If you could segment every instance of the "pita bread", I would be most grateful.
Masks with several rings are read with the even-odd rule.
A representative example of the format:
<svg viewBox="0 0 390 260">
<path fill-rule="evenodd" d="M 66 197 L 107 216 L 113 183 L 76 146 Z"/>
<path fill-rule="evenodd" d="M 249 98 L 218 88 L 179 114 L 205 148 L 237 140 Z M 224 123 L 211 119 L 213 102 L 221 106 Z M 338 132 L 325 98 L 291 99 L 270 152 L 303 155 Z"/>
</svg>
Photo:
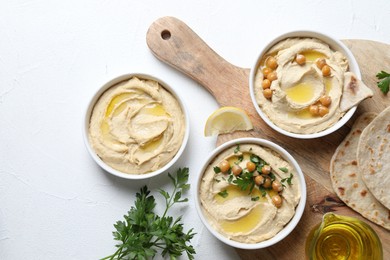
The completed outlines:
<svg viewBox="0 0 390 260">
<path fill-rule="evenodd" d="M 375 118 L 377 114 L 369 112 L 361 115 L 352 127 L 350 132 L 337 148 L 331 160 L 330 172 L 332 185 L 334 190 L 340 199 L 353 209 L 369 220 L 390 230 L 390 211 L 379 202 L 369 191 L 362 179 L 361 174 L 358 170 L 357 159 L 357 150 L 360 136 L 364 128 Z"/>
<path fill-rule="evenodd" d="M 358 146 L 358 151 L 357 155 L 359 171 L 361 171 L 363 180 L 373 195 L 386 207 L 390 210 L 390 107 L 388 107 L 377 116 L 363 131 Z"/>
<path fill-rule="evenodd" d="M 340 108 L 342 112 L 344 112 L 355 106 L 365 99 L 373 96 L 373 91 L 368 87 L 360 80 L 358 79 L 354 73 L 350 72 L 346 72 L 344 75 L 344 85 L 343 89 L 342 98 L 340 102 Z"/>
</svg>

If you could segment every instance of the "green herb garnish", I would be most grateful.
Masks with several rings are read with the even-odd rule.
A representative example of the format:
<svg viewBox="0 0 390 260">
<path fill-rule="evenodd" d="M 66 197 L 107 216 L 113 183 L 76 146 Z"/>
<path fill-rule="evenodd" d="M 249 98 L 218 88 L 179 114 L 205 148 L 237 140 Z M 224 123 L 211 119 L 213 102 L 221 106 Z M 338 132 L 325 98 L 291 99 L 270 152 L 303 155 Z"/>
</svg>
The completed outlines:
<svg viewBox="0 0 390 260">
<path fill-rule="evenodd" d="M 294 174 L 290 173 L 290 176 L 281 180 L 281 182 L 282 184 L 287 181 L 288 186 L 289 185 L 292 185 L 292 181 L 293 175 Z M 284 184 L 283 186 L 285 187 Z"/>
<path fill-rule="evenodd" d="M 261 198 L 258 196 L 254 197 L 253 198 L 252 196 L 251 201 L 257 201 Z"/>
<path fill-rule="evenodd" d="M 124 221 L 117 221 L 114 225 L 116 231 L 113 232 L 114 239 L 120 242 L 115 246 L 118 248 L 115 253 L 102 259 L 145 259 L 152 258 L 157 254 L 157 250 L 161 250 L 162 257 L 169 256 L 172 260 L 180 256 L 185 252 L 189 259 L 194 259 L 195 250 L 189 243 L 194 236 L 193 229 L 190 229 L 186 234 L 183 230 L 183 225 L 181 222 L 181 216 L 174 220 L 172 216 L 167 216 L 168 210 L 176 203 L 188 202 L 188 198 L 182 198 L 182 194 L 190 188 L 188 181 L 189 172 L 188 168 L 178 169 L 175 177 L 168 173 L 169 178 L 172 180 L 174 187 L 172 194 L 160 189 L 159 193 L 165 198 L 166 208 L 162 216 L 157 215 L 154 211 L 156 204 L 155 199 L 146 186 L 140 189 L 140 192 L 136 194 L 135 206 L 132 206 L 127 215 L 124 215 Z"/>
<path fill-rule="evenodd" d="M 287 171 L 289 170 L 285 167 L 282 167 L 278 169 L 285 173 L 289 172 Z"/>
<path fill-rule="evenodd" d="M 262 195 L 262 197 L 265 197 L 267 193 L 266 194 L 266 190 L 263 186 L 259 186 L 259 189 Z"/>
<path fill-rule="evenodd" d="M 229 195 L 228 194 L 227 190 L 224 190 L 220 192 L 217 194 L 224 198 L 225 198 Z"/>
<path fill-rule="evenodd" d="M 390 74 L 384 71 L 380 71 L 376 76 L 379 81 L 378 80 L 377 85 L 385 95 L 386 94 L 389 92 L 390 80 Z"/>
<path fill-rule="evenodd" d="M 260 157 L 254 154 L 251 154 L 250 157 L 250 161 L 256 164 L 259 164 L 261 160 Z"/>
<path fill-rule="evenodd" d="M 248 171 L 244 171 L 238 176 L 236 176 L 236 179 L 232 182 L 235 184 L 242 190 L 244 191 L 248 189 L 249 187 L 249 193 L 251 193 L 255 185 L 255 183 L 253 179 L 253 173 Z"/>
<path fill-rule="evenodd" d="M 276 177 L 275 176 L 271 171 L 268 175 L 271 179 L 272 182 L 275 181 Z"/>
<path fill-rule="evenodd" d="M 221 172 L 221 171 L 220 167 L 216 166 L 215 165 L 213 169 L 216 174 Z"/>
<path fill-rule="evenodd" d="M 238 153 L 240 150 L 240 146 L 238 143 L 235 149 L 234 148 L 234 153 Z"/>
</svg>

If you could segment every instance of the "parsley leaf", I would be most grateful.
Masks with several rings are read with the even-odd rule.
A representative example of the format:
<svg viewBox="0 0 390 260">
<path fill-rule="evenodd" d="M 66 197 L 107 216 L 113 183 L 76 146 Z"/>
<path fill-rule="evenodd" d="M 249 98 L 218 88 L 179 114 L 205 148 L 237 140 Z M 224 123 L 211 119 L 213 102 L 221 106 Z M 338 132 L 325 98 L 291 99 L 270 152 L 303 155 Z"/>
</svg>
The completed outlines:
<svg viewBox="0 0 390 260">
<path fill-rule="evenodd" d="M 234 153 L 238 153 L 240 150 L 240 146 L 238 143 L 235 149 L 234 148 Z"/>
<path fill-rule="evenodd" d="M 142 187 L 139 193 L 136 193 L 136 199 L 134 204 L 125 216 L 123 221 L 117 221 L 114 225 L 116 231 L 113 232 L 114 240 L 120 241 L 116 246 L 118 249 L 111 255 L 102 259 L 146 259 L 153 258 L 157 253 L 157 249 L 161 250 L 162 257 L 169 256 L 172 260 L 180 256 L 185 252 L 189 259 L 194 259 L 195 250 L 189 243 L 196 233 L 191 228 L 186 234 L 183 230 L 183 225 L 179 216 L 175 221 L 172 216 L 167 216 L 168 210 L 176 203 L 187 202 L 188 198 L 182 198 L 182 194 L 190 188 L 188 183 L 189 172 L 188 168 L 179 169 L 174 176 L 168 173 L 168 175 L 174 186 L 173 192 L 169 193 L 163 190 L 159 190 L 160 194 L 165 198 L 166 208 L 162 216 L 156 214 L 154 211 L 156 204 L 155 199 L 146 186 Z"/>
<path fill-rule="evenodd" d="M 292 181 L 293 175 L 294 174 L 290 173 L 290 176 L 281 180 L 281 182 L 282 184 L 287 181 L 288 186 L 289 185 L 292 185 Z"/>
<path fill-rule="evenodd" d="M 259 158 L 260 157 L 254 154 L 251 154 L 250 157 L 250 161 L 256 164 L 259 164 L 261 161 L 261 159 Z"/>
<path fill-rule="evenodd" d="M 213 169 L 216 174 L 221 172 L 221 171 L 220 167 L 216 166 L 215 165 Z"/>
<path fill-rule="evenodd" d="M 255 183 L 253 179 L 253 172 L 245 171 L 244 171 L 238 176 L 236 176 L 236 179 L 232 181 L 235 184 L 242 190 L 244 191 L 248 189 L 249 187 L 249 193 L 251 193 L 255 185 Z"/>
<path fill-rule="evenodd" d="M 378 80 L 377 85 L 385 95 L 386 94 L 389 92 L 390 84 L 390 74 L 384 71 L 380 71 L 376 76 L 379 81 Z"/>
<path fill-rule="evenodd" d="M 251 201 L 257 201 L 261 198 L 258 196 L 254 197 L 253 198 L 252 196 Z"/>
<path fill-rule="evenodd" d="M 289 172 L 287 171 L 289 170 L 285 167 L 282 167 L 278 169 L 285 173 Z"/>
<path fill-rule="evenodd" d="M 271 171 L 268 175 L 271 179 L 272 182 L 276 180 L 276 177 Z"/>
<path fill-rule="evenodd" d="M 259 186 L 259 189 L 262 195 L 262 197 L 265 197 L 267 193 L 266 194 L 266 190 L 263 186 Z"/>
<path fill-rule="evenodd" d="M 228 197 L 228 193 L 226 189 L 222 191 L 217 194 L 224 198 Z"/>
<path fill-rule="evenodd" d="M 232 183 L 233 179 L 233 176 L 234 175 L 230 174 L 228 180 L 227 179 L 228 183 Z"/>
</svg>

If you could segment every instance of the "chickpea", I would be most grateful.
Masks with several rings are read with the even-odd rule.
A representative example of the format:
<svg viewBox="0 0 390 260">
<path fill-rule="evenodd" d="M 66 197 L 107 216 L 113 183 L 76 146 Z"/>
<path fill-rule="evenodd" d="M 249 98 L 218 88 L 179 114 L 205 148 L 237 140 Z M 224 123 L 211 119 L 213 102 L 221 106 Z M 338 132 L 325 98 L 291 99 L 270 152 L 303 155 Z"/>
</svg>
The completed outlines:
<svg viewBox="0 0 390 260">
<path fill-rule="evenodd" d="M 317 58 L 315 62 L 318 68 L 321 69 L 325 66 L 323 65 L 326 65 L 326 60 L 323 58 Z"/>
<path fill-rule="evenodd" d="M 331 103 L 331 97 L 327 95 L 322 96 L 319 100 L 320 102 L 323 106 L 329 107 L 329 106 Z"/>
<path fill-rule="evenodd" d="M 272 182 L 272 189 L 277 192 L 281 192 L 283 190 L 283 186 L 282 185 L 279 181 L 275 180 Z"/>
<path fill-rule="evenodd" d="M 274 205 L 278 208 L 280 208 L 282 205 L 282 199 L 280 195 L 275 195 L 272 197 L 272 201 Z"/>
<path fill-rule="evenodd" d="M 270 88 L 271 82 L 269 79 L 264 79 L 262 82 L 262 88 L 265 89 Z"/>
<path fill-rule="evenodd" d="M 266 61 L 266 66 L 271 69 L 273 70 L 277 68 L 278 66 L 276 58 L 275 58 L 271 56 L 267 58 Z"/>
<path fill-rule="evenodd" d="M 320 107 L 319 105 L 319 114 L 321 117 L 324 116 L 329 113 L 329 109 L 326 107 L 321 105 Z"/>
<path fill-rule="evenodd" d="M 256 168 L 256 164 L 250 161 L 249 160 L 246 164 L 246 167 L 249 172 L 253 172 Z"/>
<path fill-rule="evenodd" d="M 268 177 L 266 178 L 265 179 L 263 185 L 264 188 L 270 188 L 272 186 L 272 182 L 270 178 Z"/>
<path fill-rule="evenodd" d="M 310 104 L 309 110 L 311 114 L 317 116 L 319 113 L 319 109 L 318 105 L 312 104 L 311 106 Z"/>
<path fill-rule="evenodd" d="M 242 169 L 239 165 L 235 165 L 232 167 L 232 171 L 233 175 L 237 176 L 241 174 L 242 170 Z"/>
<path fill-rule="evenodd" d="M 222 160 L 224 161 L 220 162 L 219 167 L 222 173 L 224 173 L 228 172 L 230 168 L 230 163 L 226 160 Z"/>
<path fill-rule="evenodd" d="M 268 99 L 271 99 L 273 94 L 272 90 L 269 88 L 268 89 L 264 89 L 263 92 L 264 97 Z"/>
<path fill-rule="evenodd" d="M 277 79 L 277 75 L 275 71 L 270 72 L 267 76 L 267 79 L 271 81 L 271 82 Z"/>
<path fill-rule="evenodd" d="M 271 171 L 271 166 L 267 165 L 264 165 L 261 170 L 262 174 L 268 175 Z"/>
<path fill-rule="evenodd" d="M 324 77 L 325 75 L 325 77 L 330 75 L 331 74 L 331 70 L 329 66 L 328 65 L 324 65 L 321 70 L 323 75 Z"/>
<path fill-rule="evenodd" d="M 270 72 L 271 72 L 273 71 L 269 68 L 267 67 L 263 68 L 262 71 L 265 78 Z"/>
<path fill-rule="evenodd" d="M 260 175 L 259 175 L 255 177 L 254 180 L 256 185 L 259 186 L 263 184 L 264 182 L 264 177 Z"/>
<path fill-rule="evenodd" d="M 300 54 L 299 53 L 296 57 L 295 61 L 298 63 L 296 64 L 303 65 L 306 63 L 306 57 L 304 55 Z"/>
</svg>

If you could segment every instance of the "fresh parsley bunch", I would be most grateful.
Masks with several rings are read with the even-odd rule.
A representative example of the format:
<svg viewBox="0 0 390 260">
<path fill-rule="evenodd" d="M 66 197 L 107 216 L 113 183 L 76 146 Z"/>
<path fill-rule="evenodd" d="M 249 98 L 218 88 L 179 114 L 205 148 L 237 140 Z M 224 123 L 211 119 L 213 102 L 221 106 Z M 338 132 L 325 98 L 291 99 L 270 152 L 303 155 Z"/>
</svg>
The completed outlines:
<svg viewBox="0 0 390 260">
<path fill-rule="evenodd" d="M 190 188 L 188 183 L 189 169 L 187 168 L 179 169 L 174 177 L 169 172 L 168 175 L 172 181 L 174 186 L 174 191 L 170 194 L 160 188 L 159 193 L 165 198 L 166 208 L 162 216 L 157 215 L 154 211 L 156 204 L 155 199 L 146 186 L 142 187 L 139 193 L 136 193 L 136 197 L 135 206 L 132 206 L 128 214 L 124 216 L 124 221 L 118 221 L 113 226 L 117 229 L 113 233 L 114 239 L 120 242 L 115 246 L 118 248 L 115 253 L 102 259 L 146 259 L 153 258 L 159 249 L 163 257 L 169 255 L 171 259 L 175 259 L 185 251 L 189 259 L 194 259 L 195 250 L 189 243 L 194 236 L 193 229 L 190 229 L 186 234 L 183 230 L 183 225 L 181 222 L 181 216 L 174 220 L 172 216 L 167 216 L 168 210 L 176 203 L 188 202 L 188 198 L 182 198 L 182 194 Z"/>
</svg>

